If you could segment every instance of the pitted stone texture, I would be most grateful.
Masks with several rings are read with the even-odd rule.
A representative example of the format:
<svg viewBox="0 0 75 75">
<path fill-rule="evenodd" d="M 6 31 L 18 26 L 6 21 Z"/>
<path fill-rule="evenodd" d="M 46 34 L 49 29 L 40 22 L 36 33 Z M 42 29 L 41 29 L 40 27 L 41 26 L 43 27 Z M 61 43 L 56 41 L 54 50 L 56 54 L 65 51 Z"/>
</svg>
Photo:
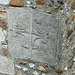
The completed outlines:
<svg viewBox="0 0 75 75">
<path fill-rule="evenodd" d="M 13 60 L 12 60 L 0 55 L 0 73 L 11 75 L 14 75 L 14 65 Z"/>
<path fill-rule="evenodd" d="M 3 32 L 2 28 L 0 28 L 0 43 L 3 41 L 5 41 L 5 36 Z"/>
<path fill-rule="evenodd" d="M 5 5 L 9 4 L 10 0 L 0 0 L 0 4 L 4 4 Z"/>
<path fill-rule="evenodd" d="M 30 24 L 31 18 L 31 14 L 30 10 L 28 10 L 21 8 L 11 8 L 9 9 L 8 10 L 8 23 L 9 27 L 8 30 L 8 34 L 9 36 L 8 37 L 9 43 L 8 43 L 10 55 L 11 57 L 16 58 L 27 59 L 29 55 L 29 48 L 30 44 L 29 46 L 30 42 L 30 26 L 31 22 Z M 10 16 L 11 14 L 11 18 Z"/>
<path fill-rule="evenodd" d="M 38 11 L 33 10 L 28 8 L 27 9 L 21 8 L 9 8 L 7 13 L 8 15 L 8 26 L 9 24 L 8 31 L 8 48 L 10 55 L 11 58 L 17 58 L 26 59 L 30 58 L 36 61 L 39 61 L 44 63 L 53 64 L 55 65 L 56 63 L 56 58 L 58 57 L 59 51 L 58 44 L 57 46 L 58 42 L 57 44 L 58 38 L 58 30 L 59 32 L 58 26 L 59 20 L 57 20 L 56 21 L 55 16 L 51 16 L 48 14 Z"/>
<path fill-rule="evenodd" d="M 32 26 L 33 27 L 32 30 L 33 35 L 32 36 L 32 59 L 33 59 L 45 62 L 52 63 L 54 64 L 56 60 L 55 55 L 57 57 L 55 53 L 56 53 L 57 47 L 57 39 L 58 25 L 58 21 L 55 19 L 56 18 L 45 13 L 37 11 L 34 11 L 36 12 L 32 15 L 34 16 Z"/>
</svg>

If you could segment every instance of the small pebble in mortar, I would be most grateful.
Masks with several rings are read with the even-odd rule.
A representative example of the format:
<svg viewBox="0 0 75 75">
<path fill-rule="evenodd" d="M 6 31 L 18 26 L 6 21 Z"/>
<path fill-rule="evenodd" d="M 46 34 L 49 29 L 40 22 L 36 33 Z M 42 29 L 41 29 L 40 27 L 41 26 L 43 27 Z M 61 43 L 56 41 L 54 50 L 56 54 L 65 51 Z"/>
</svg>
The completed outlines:
<svg viewBox="0 0 75 75">
<path fill-rule="evenodd" d="M 29 63 L 29 66 L 30 68 L 34 68 L 35 66 L 33 63 Z"/>
<path fill-rule="evenodd" d="M 26 72 L 29 70 L 27 69 L 29 68 L 23 67 L 23 71 Z"/>
<path fill-rule="evenodd" d="M 68 67 L 65 67 L 64 70 L 67 71 L 68 69 Z"/>
</svg>

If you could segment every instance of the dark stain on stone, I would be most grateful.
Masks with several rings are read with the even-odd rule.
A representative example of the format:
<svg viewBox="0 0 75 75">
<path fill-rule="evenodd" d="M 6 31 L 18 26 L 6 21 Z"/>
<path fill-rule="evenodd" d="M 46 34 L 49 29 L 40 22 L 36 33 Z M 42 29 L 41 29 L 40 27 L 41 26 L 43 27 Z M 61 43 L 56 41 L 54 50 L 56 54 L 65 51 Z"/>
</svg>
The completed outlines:
<svg viewBox="0 0 75 75">
<path fill-rule="evenodd" d="M 56 1 L 60 4 L 62 5 L 65 4 L 61 1 Z"/>
<path fill-rule="evenodd" d="M 73 30 L 69 30 L 71 31 L 68 31 L 67 36 L 67 38 L 70 37 L 70 36 L 73 32 Z"/>
</svg>

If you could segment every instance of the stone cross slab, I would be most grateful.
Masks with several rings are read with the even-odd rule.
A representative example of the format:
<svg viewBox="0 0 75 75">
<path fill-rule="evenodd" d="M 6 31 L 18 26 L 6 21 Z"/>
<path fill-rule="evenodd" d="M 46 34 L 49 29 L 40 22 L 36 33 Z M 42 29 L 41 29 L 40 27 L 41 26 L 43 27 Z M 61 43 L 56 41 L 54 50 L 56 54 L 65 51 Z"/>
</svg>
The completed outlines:
<svg viewBox="0 0 75 75">
<path fill-rule="evenodd" d="M 56 19 L 55 18 L 55 17 L 43 12 L 36 10 L 34 10 L 30 8 L 17 8 L 11 7 L 7 10 L 8 18 L 8 48 L 10 55 L 11 58 L 29 59 L 30 58 L 32 60 L 40 62 L 52 64 L 56 64 L 56 59 L 58 56 L 57 44 L 58 38 L 58 25 L 59 21 Z"/>
</svg>

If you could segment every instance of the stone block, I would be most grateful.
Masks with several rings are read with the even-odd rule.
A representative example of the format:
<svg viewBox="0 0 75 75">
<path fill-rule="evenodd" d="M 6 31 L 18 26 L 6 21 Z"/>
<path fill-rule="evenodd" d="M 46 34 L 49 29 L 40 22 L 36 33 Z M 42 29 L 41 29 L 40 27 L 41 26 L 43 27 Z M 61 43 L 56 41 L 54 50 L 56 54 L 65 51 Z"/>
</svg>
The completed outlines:
<svg viewBox="0 0 75 75">
<path fill-rule="evenodd" d="M 55 18 L 55 16 L 50 15 L 46 13 L 44 13 L 40 11 L 33 10 L 29 8 L 11 8 L 11 7 L 7 10 L 8 20 L 8 36 L 9 34 L 8 39 L 8 48 L 10 55 L 11 58 L 29 59 L 29 58 L 35 61 L 37 61 L 50 64 L 56 65 L 57 58 L 59 54 L 59 52 L 58 43 L 57 43 L 59 39 L 58 38 L 58 31 L 61 31 L 58 28 L 59 23 L 60 21 Z"/>
</svg>

